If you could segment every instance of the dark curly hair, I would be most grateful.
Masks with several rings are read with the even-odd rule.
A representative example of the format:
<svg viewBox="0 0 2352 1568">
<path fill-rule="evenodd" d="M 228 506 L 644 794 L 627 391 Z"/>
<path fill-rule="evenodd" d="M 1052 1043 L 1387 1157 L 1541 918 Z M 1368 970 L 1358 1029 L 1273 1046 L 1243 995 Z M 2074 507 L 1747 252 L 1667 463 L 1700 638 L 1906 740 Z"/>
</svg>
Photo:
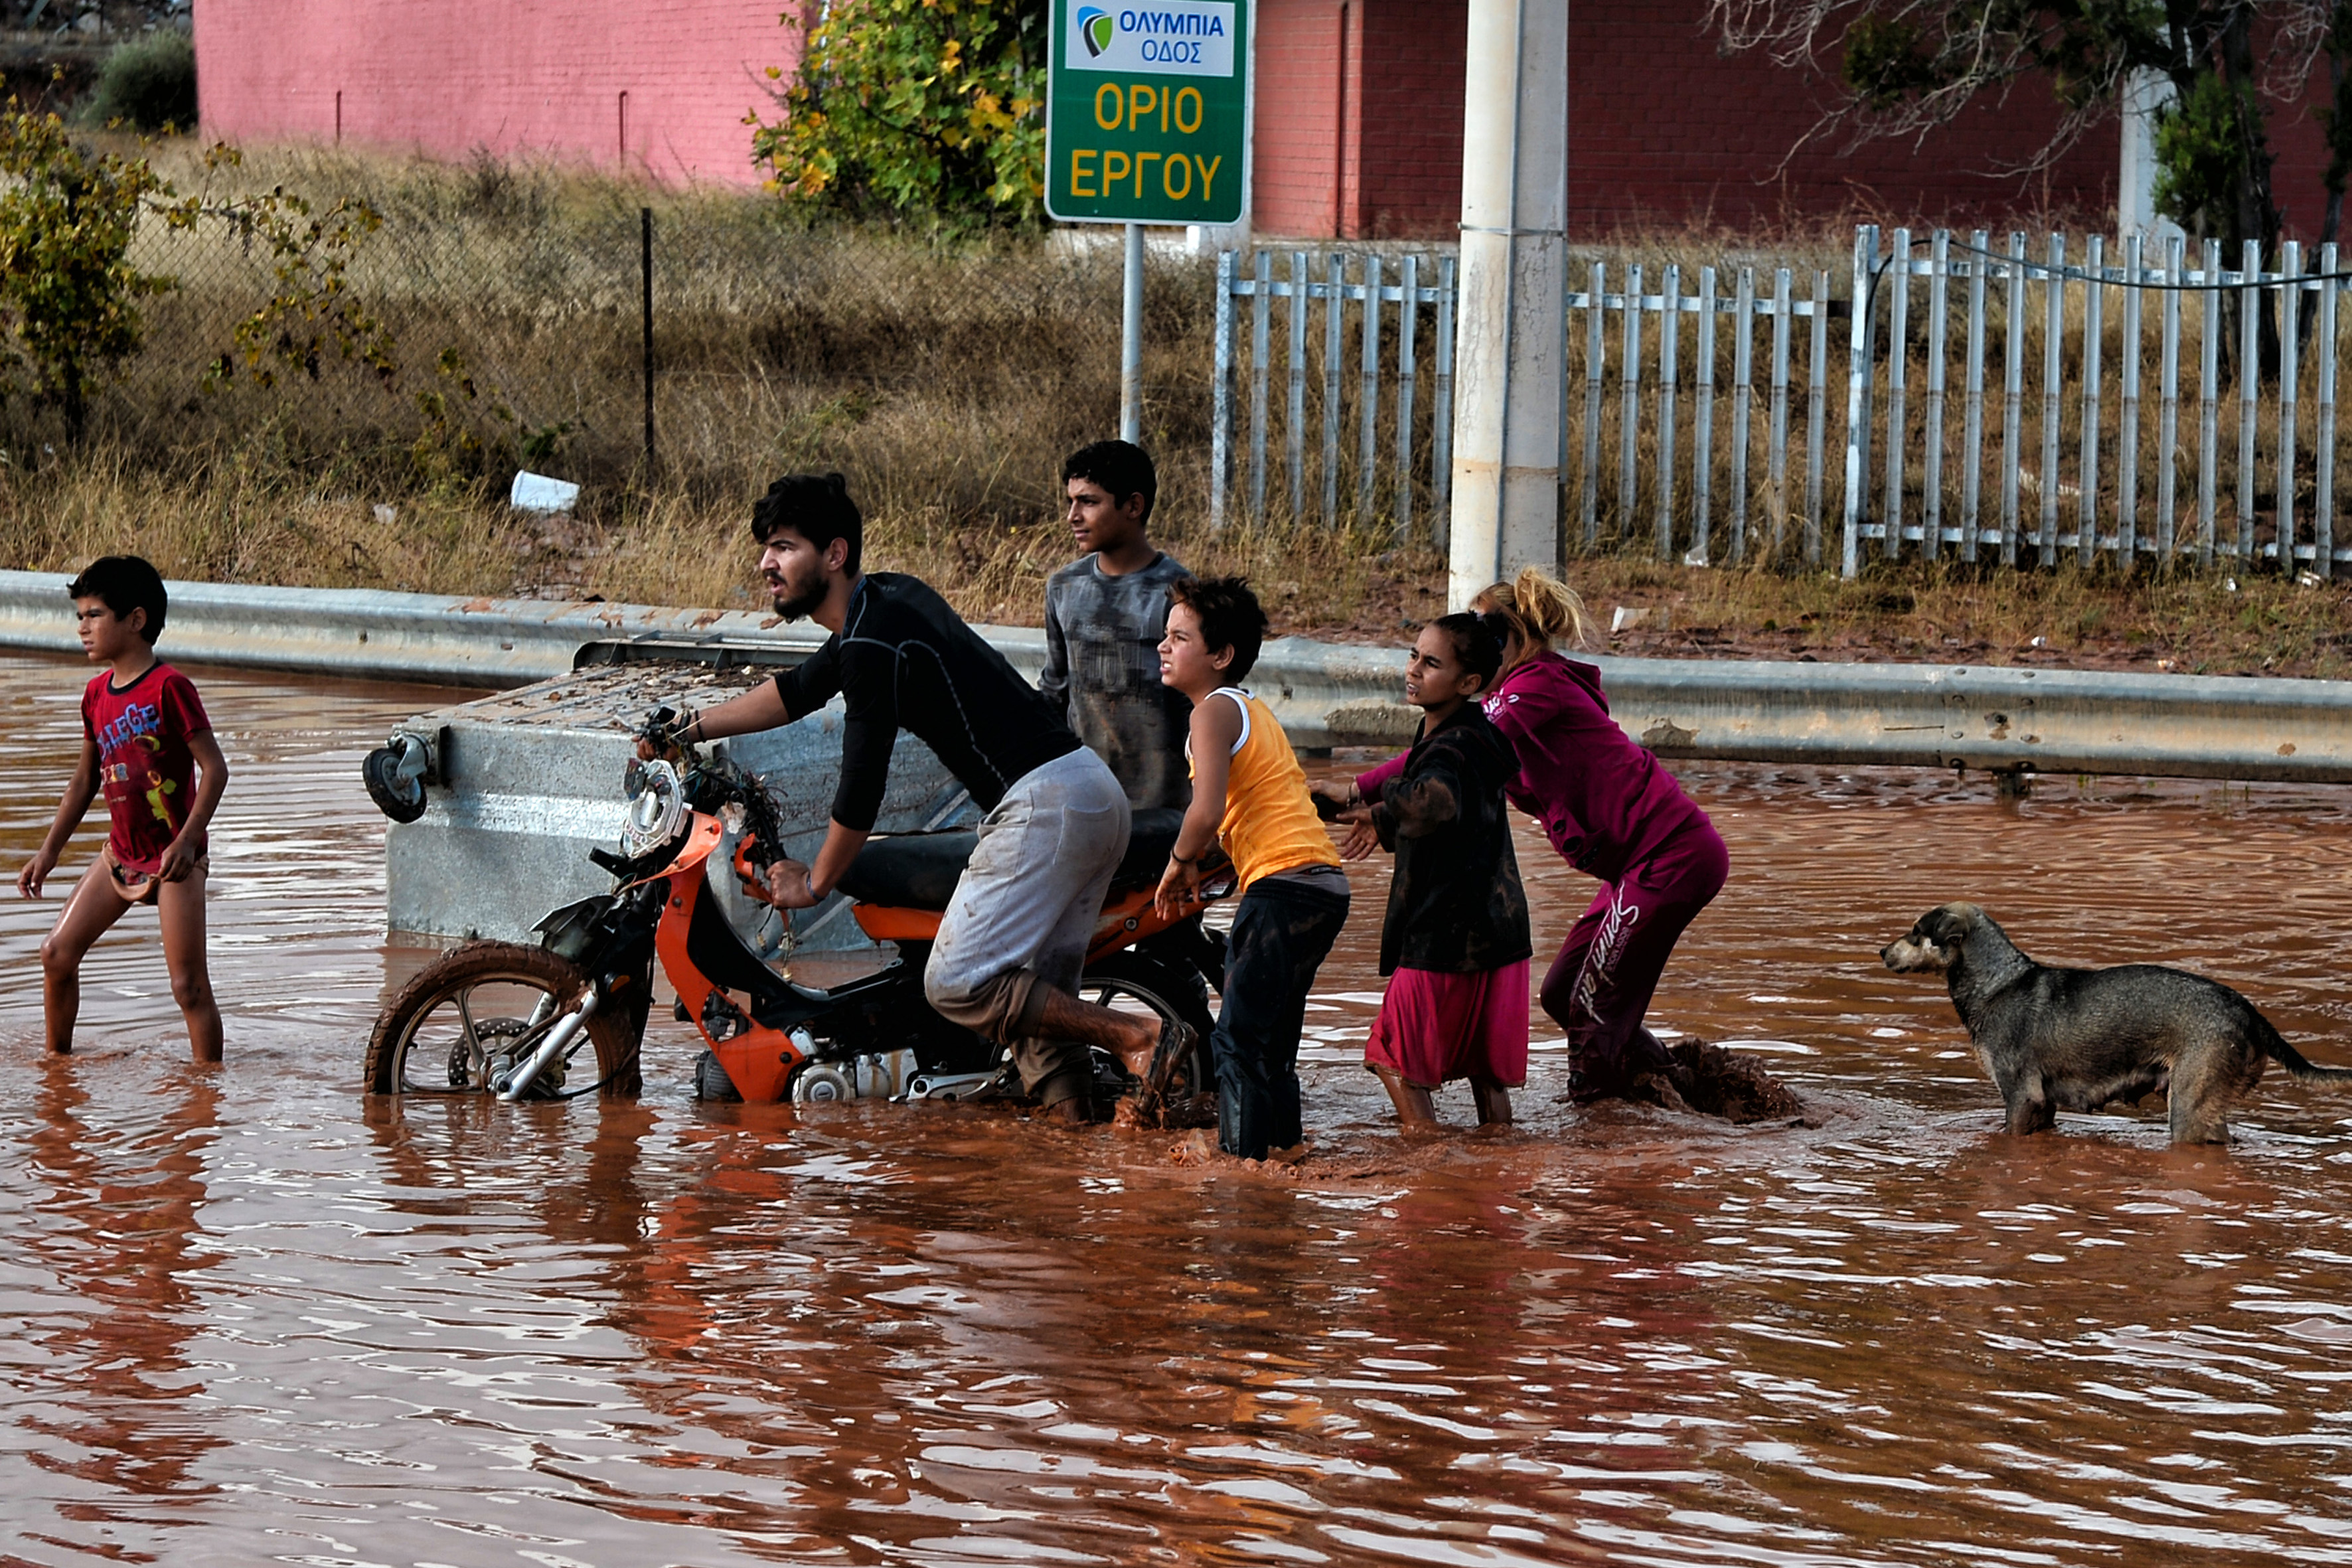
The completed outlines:
<svg viewBox="0 0 2352 1568">
<path fill-rule="evenodd" d="M 847 492 L 845 479 L 839 472 L 823 475 L 795 474 L 780 477 L 753 506 L 750 530 L 763 547 L 777 529 L 790 527 L 821 552 L 836 538 L 849 543 L 844 570 L 852 577 L 858 574 L 862 556 L 862 515 Z"/>
<path fill-rule="evenodd" d="M 1265 611 L 1243 576 L 1179 579 L 1169 586 L 1171 603 L 1191 607 L 1199 620 L 1204 647 L 1211 656 L 1230 647 L 1234 658 L 1224 672 L 1226 679 L 1236 683 L 1245 678 L 1260 654 L 1268 621 Z"/>
</svg>

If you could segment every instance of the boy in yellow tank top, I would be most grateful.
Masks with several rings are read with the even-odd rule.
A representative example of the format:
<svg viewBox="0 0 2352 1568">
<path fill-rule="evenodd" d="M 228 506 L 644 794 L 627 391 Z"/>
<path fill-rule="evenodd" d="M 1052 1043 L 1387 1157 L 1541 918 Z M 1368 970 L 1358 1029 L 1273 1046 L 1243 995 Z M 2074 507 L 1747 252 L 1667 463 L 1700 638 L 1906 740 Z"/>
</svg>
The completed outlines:
<svg viewBox="0 0 2352 1568">
<path fill-rule="evenodd" d="M 1349 912 L 1349 886 L 1328 832 L 1318 818 L 1303 773 L 1280 725 L 1265 704 L 1239 687 L 1261 651 L 1267 617 L 1243 578 L 1225 577 L 1171 584 L 1167 634 L 1159 649 L 1162 684 L 1193 704 L 1187 748 L 1192 776 L 1192 800 L 1156 896 L 1162 914 L 1172 916 L 1196 904 L 1202 860 L 1220 840 L 1235 867 L 1243 890 L 1229 941 L 1220 1014 L 1210 1041 L 1218 1080 L 1220 1149 L 1244 1159 L 1296 1158 L 1303 1150 L 1300 1088 L 1295 1067 L 1307 995 Z"/>
</svg>

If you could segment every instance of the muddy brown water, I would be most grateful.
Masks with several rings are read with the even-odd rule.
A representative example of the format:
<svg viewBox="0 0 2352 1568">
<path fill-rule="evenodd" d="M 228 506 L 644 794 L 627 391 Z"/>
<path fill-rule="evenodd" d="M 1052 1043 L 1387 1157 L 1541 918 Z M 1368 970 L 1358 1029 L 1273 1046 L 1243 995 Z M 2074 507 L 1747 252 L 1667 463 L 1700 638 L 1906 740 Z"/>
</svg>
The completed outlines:
<svg viewBox="0 0 2352 1568">
<path fill-rule="evenodd" d="M 1559 1053 L 1540 1040 L 1517 1134 L 1400 1146 L 1359 1050 L 1376 996 L 1377 867 L 1360 869 L 1359 913 L 1319 985 L 1305 1068 L 1317 1153 L 1295 1172 L 1198 1169 L 1171 1160 L 1170 1136 L 1043 1130 L 999 1109 L 698 1107 L 675 1035 L 652 1046 L 645 1100 L 632 1107 L 364 1104 L 356 1091 L 362 1040 L 381 988 L 422 958 L 381 941 L 381 828 L 354 776 L 361 752 L 431 693 L 211 675 L 202 682 L 236 773 L 215 844 L 214 967 L 229 1021 L 226 1067 L 191 1068 L 143 912 L 95 955 L 81 1052 L 54 1062 L 39 1047 L 37 942 L 57 904 L 0 903 L 0 1562 L 370 1564 L 1072 1563 L 2352 1563 L 2352 1098 L 2266 1078 L 2228 1152 L 2168 1152 L 2156 1114 L 2062 1118 L 2060 1136 L 2009 1141 L 1938 988 L 1879 968 L 1874 951 L 1934 901 L 1973 895 L 2048 959 L 2182 962 L 2241 986 L 2316 1058 L 2344 1064 L 2352 792 L 2105 782 L 1997 805 L 1988 782 L 1913 774 L 1694 766 L 1683 773 L 1731 843 L 1735 880 L 1686 941 L 1656 1005 L 1662 1024 L 1758 1053 L 1815 1100 L 1823 1126 L 1732 1128 L 1648 1109 L 1561 1107 Z M 0 842 L 12 872 L 45 823 L 75 742 L 77 668 L 0 663 L 7 727 Z M 1521 843 L 1542 932 L 1557 939 L 1586 891 L 1530 837 Z"/>
</svg>

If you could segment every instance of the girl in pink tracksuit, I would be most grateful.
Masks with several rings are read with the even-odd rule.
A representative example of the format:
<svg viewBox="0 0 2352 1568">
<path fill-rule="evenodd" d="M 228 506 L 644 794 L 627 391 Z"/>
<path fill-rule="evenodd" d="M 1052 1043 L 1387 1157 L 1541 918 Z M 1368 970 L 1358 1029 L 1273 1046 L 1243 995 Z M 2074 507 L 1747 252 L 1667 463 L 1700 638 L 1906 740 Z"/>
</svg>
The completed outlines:
<svg viewBox="0 0 2352 1568">
<path fill-rule="evenodd" d="M 1565 584 L 1532 566 L 1480 594 L 1473 607 L 1494 615 L 1506 629 L 1504 671 L 1484 701 L 1487 717 L 1510 742 L 1519 767 L 1505 791 L 1512 805 L 1540 821 L 1553 847 L 1571 866 L 1603 883 L 1592 903 L 1570 931 L 1540 990 L 1541 1005 L 1568 1034 L 1571 1095 L 1580 1104 L 1620 1095 L 1641 1075 L 1666 1068 L 1665 1051 L 1641 1023 L 1668 957 L 1682 931 L 1724 885 L 1729 866 L 1725 844 L 1708 819 L 1652 753 L 1629 738 L 1610 717 L 1597 669 L 1553 651 L 1555 640 L 1581 645 L 1591 628 L 1582 605 Z"/>
</svg>

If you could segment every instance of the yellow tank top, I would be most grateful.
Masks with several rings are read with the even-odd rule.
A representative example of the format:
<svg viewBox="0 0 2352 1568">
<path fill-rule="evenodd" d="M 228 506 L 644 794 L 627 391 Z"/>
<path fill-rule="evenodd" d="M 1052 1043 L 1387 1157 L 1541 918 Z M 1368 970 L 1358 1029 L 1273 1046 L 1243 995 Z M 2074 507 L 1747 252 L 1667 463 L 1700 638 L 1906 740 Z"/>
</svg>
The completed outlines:
<svg viewBox="0 0 2352 1568">
<path fill-rule="evenodd" d="M 1264 702 L 1239 688 L 1220 688 L 1212 696 L 1230 698 L 1241 710 L 1244 731 L 1233 748 L 1220 839 L 1244 889 L 1262 878 L 1313 865 L 1340 866 L 1327 829 L 1316 815 L 1302 770 L 1277 721 Z M 1188 773 L 1192 770 L 1188 739 Z"/>
</svg>

